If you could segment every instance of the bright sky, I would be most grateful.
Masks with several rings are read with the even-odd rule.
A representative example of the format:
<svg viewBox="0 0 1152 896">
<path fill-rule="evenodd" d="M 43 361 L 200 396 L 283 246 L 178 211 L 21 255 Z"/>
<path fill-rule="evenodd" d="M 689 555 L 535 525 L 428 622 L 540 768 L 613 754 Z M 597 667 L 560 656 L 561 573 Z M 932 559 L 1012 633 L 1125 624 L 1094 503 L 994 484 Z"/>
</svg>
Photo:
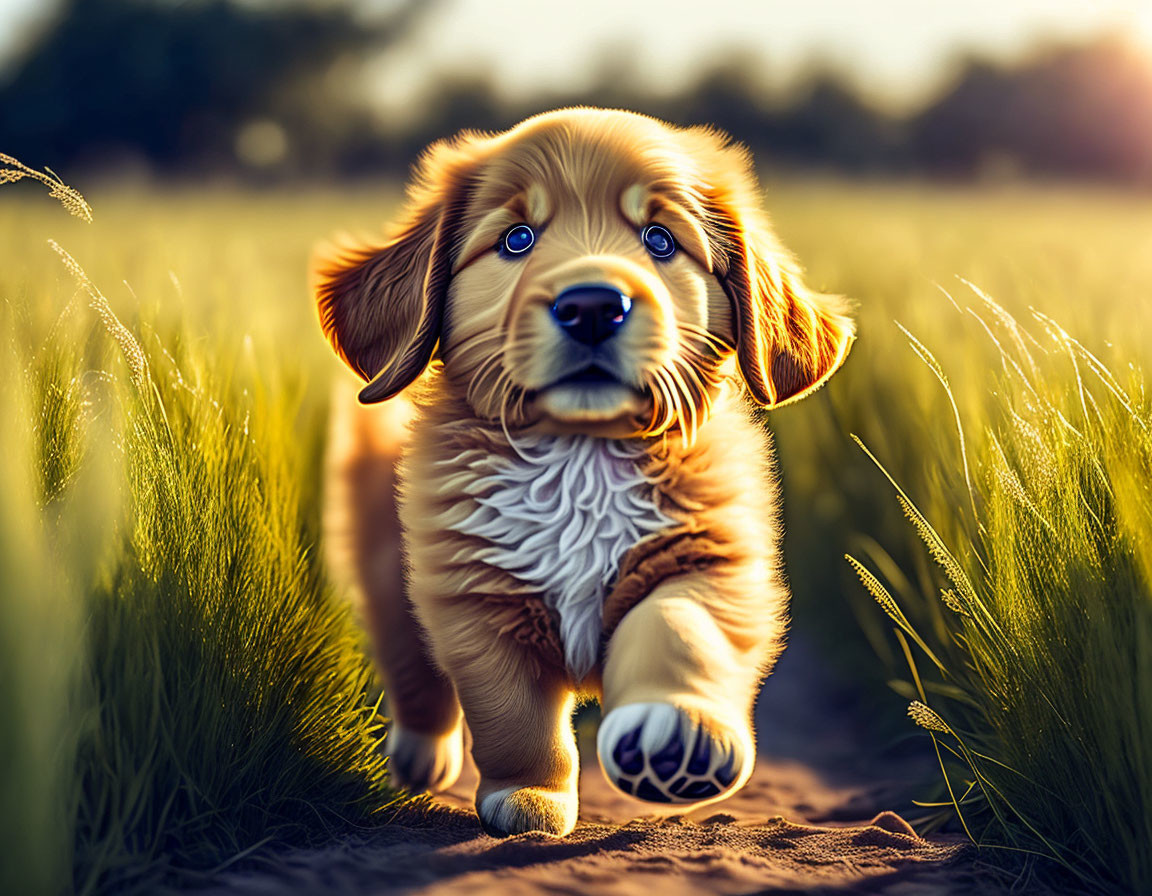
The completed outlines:
<svg viewBox="0 0 1152 896">
<path fill-rule="evenodd" d="M 818 59 L 846 72 L 868 91 L 899 101 L 916 100 L 937 85 L 959 53 L 970 48 L 1000 56 L 1021 52 L 1042 37 L 1078 35 L 1117 26 L 1134 34 L 1152 52 L 1152 0 L 724 0 L 451 0 L 441 12 L 424 22 L 409 45 L 395 51 L 372 72 L 378 96 L 396 101 L 409 97 L 435 70 L 490 71 L 503 91 L 520 96 L 539 88 L 578 87 L 607 60 L 624 63 L 649 85 L 674 90 L 691 79 L 699 64 L 727 54 L 750 54 L 778 82 L 786 81 Z"/>
<path fill-rule="evenodd" d="M 1042 37 L 1077 35 L 1116 26 L 1128 30 L 1152 51 L 1152 0 L 786 0 L 449 0 L 423 22 L 408 44 L 389 53 L 371 68 L 372 92 L 385 106 L 406 107 L 439 72 L 490 72 L 502 91 L 520 96 L 542 88 L 580 88 L 607 60 L 619 63 L 651 87 L 675 90 L 691 79 L 699 64 L 728 53 L 750 54 L 776 82 L 785 82 L 817 59 L 832 63 L 870 91 L 897 101 L 917 100 L 939 82 L 958 53 L 972 49 L 1001 56 L 1016 54 Z M 16 43 L 47 0 L 0 0 L 0 58 Z M 382 0 L 364 0 L 366 5 L 382 6 Z"/>
</svg>

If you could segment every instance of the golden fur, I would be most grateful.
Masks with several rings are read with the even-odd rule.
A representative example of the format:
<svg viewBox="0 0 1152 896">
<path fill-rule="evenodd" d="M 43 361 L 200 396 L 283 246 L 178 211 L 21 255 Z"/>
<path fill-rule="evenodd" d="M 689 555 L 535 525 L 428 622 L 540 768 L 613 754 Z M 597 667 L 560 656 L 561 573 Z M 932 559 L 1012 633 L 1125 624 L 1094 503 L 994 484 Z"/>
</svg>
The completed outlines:
<svg viewBox="0 0 1152 896">
<path fill-rule="evenodd" d="M 316 261 L 314 281 L 321 323 L 340 356 L 366 381 L 361 402 L 412 402 L 415 408 L 406 445 L 400 412 L 366 408 L 334 418 L 333 477 L 396 725 L 388 739 L 393 773 L 402 783 L 434 789 L 451 784 L 459 770 L 462 706 L 481 776 L 476 802 L 482 822 L 493 832 L 570 831 L 576 819 L 576 757 L 569 717 L 577 693 L 597 694 L 604 704 L 599 756 L 614 783 L 654 800 L 718 799 L 745 783 L 755 761 L 750 712 L 759 682 L 781 650 L 787 595 L 779 574 L 775 484 L 764 430 L 750 419 L 742 395 L 767 408 L 800 398 L 820 386 L 843 361 L 852 340 L 853 326 L 837 299 L 809 292 L 766 222 L 748 155 L 711 129 L 678 129 L 634 113 L 583 108 L 547 112 L 499 135 L 465 134 L 430 147 L 417 168 L 404 222 L 379 245 L 332 249 Z M 604 562 L 613 577 L 604 594 L 598 659 L 587 672 L 567 662 L 551 592 L 501 563 L 473 522 L 502 500 L 499 472 L 533 461 L 522 446 L 590 436 L 635 451 L 634 461 L 603 460 L 633 466 L 650 517 L 667 521 Z M 616 379 L 611 383 L 560 382 L 590 358 L 554 322 L 549 307 L 564 288 L 590 282 L 609 284 L 633 299 L 626 326 L 594 351 Z M 532 225 L 539 237 L 528 257 L 509 259 L 493 251 L 502 233 L 519 221 Z M 648 257 L 638 231 L 653 221 L 672 231 L 680 251 L 667 262 Z M 395 546 L 395 492 L 408 560 L 407 599 Z M 687 755 L 698 748 L 713 759 L 695 791 Z M 679 767 L 680 781 L 656 780 L 658 763 Z"/>
</svg>

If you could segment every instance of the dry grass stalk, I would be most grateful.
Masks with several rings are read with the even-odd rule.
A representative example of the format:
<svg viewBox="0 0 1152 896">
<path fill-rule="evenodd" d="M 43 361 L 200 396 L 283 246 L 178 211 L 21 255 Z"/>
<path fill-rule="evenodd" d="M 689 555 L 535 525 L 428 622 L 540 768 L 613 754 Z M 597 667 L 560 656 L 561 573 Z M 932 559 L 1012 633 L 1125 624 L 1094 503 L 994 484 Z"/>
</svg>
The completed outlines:
<svg viewBox="0 0 1152 896">
<path fill-rule="evenodd" d="M 100 317 L 109 333 L 118 344 L 129 366 L 134 382 L 139 386 L 144 384 L 148 373 L 146 357 L 139 343 L 114 313 L 107 299 L 89 278 L 84 270 L 69 253 L 53 240 L 49 240 L 49 244 L 61 258 L 64 264 L 90 298 L 90 305 Z"/>
<path fill-rule="evenodd" d="M 92 223 L 92 209 L 79 191 L 65 183 L 49 168 L 42 172 L 28 166 L 11 156 L 0 152 L 0 162 L 13 167 L 6 169 L 0 169 L 0 184 L 13 182 L 26 178 L 32 178 L 41 182 L 48 186 L 50 195 L 59 201 L 70 214 L 88 223 Z"/>
</svg>

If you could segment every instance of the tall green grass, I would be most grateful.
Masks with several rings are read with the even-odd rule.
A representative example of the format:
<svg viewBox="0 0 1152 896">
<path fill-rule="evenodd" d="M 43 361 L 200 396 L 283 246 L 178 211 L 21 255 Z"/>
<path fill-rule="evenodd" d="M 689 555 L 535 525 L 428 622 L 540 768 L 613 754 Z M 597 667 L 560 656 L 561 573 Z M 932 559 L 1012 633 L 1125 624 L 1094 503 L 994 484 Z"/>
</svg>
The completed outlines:
<svg viewBox="0 0 1152 896">
<path fill-rule="evenodd" d="M 374 820 L 393 799 L 377 745 L 382 729 L 368 695 L 372 675 L 347 606 L 330 595 L 317 554 L 316 481 L 319 475 L 326 383 L 308 384 L 290 354 L 242 335 L 205 342 L 203 331 L 169 313 L 124 326 L 101 291 L 66 250 L 39 255 L 59 267 L 63 288 L 32 303 L 10 293 L 2 310 L 5 427 L 0 540 L 0 710 L 7 733 L 0 751 L 0 833 L 7 858 L 0 866 L 0 892 L 148 892 L 235 861 L 263 844 L 315 842 Z"/>
<path fill-rule="evenodd" d="M 771 415 L 784 477 L 786 562 L 793 585 L 794 637 L 815 637 L 871 712 L 878 746 L 910 729 L 897 715 L 913 698 L 930 707 L 965 741 L 992 794 L 967 786 L 977 778 L 951 734 L 939 740 L 956 799 L 974 837 L 990 847 L 983 855 L 1016 857 L 999 846 L 1048 855 L 1037 867 L 1073 866 L 1071 886 L 1118 892 L 1148 892 L 1149 797 L 1148 550 L 1152 512 L 1146 484 L 1148 411 L 1141 374 L 1152 324 L 1152 208 L 1143 197 L 1068 187 L 987 189 L 828 184 L 769 191 L 781 235 L 807 264 L 813 285 L 855 298 L 861 334 L 845 367 L 816 397 Z M 967 631 L 977 620 L 949 609 L 957 594 L 872 460 L 850 440 L 857 433 L 956 559 L 976 594 L 1008 637 L 1001 643 L 984 642 Z M 940 671 L 904 628 L 893 638 L 891 624 L 840 557 L 849 552 L 878 575 L 904 622 L 945 667 Z M 1004 310 L 956 281 L 958 273 L 998 298 Z M 950 302 L 937 283 L 972 307 L 985 322 Z M 956 811 L 948 804 L 926 809 L 938 820 Z M 924 696 L 910 674 L 906 650 L 914 657 Z M 887 683 L 899 688 L 904 701 L 884 697 Z M 966 452 L 961 451 L 956 415 L 963 426 Z M 919 341 L 924 359 L 896 321 Z M 1083 436 L 1072 437 L 1057 413 Z M 1115 370 L 1089 360 L 1089 350 Z"/>
<path fill-rule="evenodd" d="M 989 370 L 981 412 L 955 416 L 959 462 L 951 469 L 953 493 L 962 496 L 949 513 L 952 538 L 945 538 L 893 478 L 894 497 L 938 568 L 935 587 L 915 589 L 896 573 L 902 596 L 899 602 L 864 562 L 848 557 L 867 589 L 890 617 L 912 677 L 896 686 L 912 702 L 908 713 L 936 741 L 951 809 L 976 843 L 1046 856 L 1086 886 L 1105 892 L 1147 893 L 1152 889 L 1152 512 L 1152 408 L 1141 373 L 1134 365 L 1117 374 L 1049 317 L 1036 311 L 1028 328 L 975 288 L 976 304 L 964 310 L 994 347 L 998 364 Z M 911 346 L 952 398 L 947 374 L 927 347 L 911 336 Z M 913 625 L 901 607 L 910 604 L 936 624 Z M 891 563 L 877 548 L 870 562 Z"/>
<path fill-rule="evenodd" d="M 900 651 L 842 556 L 847 551 L 860 556 L 868 544 L 880 544 L 892 559 L 883 569 L 901 581 L 890 584 L 915 591 L 931 589 L 932 564 L 869 460 L 848 438 L 858 434 L 952 544 L 971 537 L 968 516 L 956 512 L 970 502 L 954 472 L 962 470 L 952 404 L 931 370 L 917 359 L 896 320 L 929 346 L 949 377 L 960 412 L 979 436 L 994 398 L 1000 354 L 974 319 L 957 313 L 936 284 L 958 293 L 957 274 L 978 285 L 1022 320 L 1032 307 L 1056 319 L 1089 347 L 1123 365 L 1148 361 L 1147 333 L 1152 332 L 1152 206 L 1145 196 L 1077 187 L 1003 187 L 819 183 L 781 185 L 768 189 L 767 202 L 782 237 L 804 263 L 812 286 L 847 296 L 855 302 L 860 335 L 843 369 L 815 396 L 770 414 L 783 476 L 786 562 L 792 585 L 796 637 L 814 637 L 828 647 L 829 662 L 841 663 L 845 678 L 868 688 L 861 696 L 873 708 L 884 709 L 884 682 L 905 664 Z M 932 602 L 914 601 L 904 607 L 912 623 L 945 638 L 944 620 Z M 890 734 L 903 728 L 899 719 L 874 726 Z"/>
</svg>

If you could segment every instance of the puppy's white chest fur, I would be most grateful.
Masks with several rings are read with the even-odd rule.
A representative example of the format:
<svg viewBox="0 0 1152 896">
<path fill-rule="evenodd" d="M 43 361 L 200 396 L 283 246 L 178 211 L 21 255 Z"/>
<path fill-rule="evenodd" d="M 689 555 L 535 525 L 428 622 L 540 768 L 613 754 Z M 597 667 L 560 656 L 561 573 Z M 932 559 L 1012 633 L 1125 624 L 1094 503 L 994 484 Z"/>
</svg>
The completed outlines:
<svg viewBox="0 0 1152 896">
<path fill-rule="evenodd" d="M 493 456 L 470 466 L 476 476 L 467 489 L 479 506 L 453 530 L 489 541 L 476 558 L 540 589 L 546 602 L 558 613 L 567 666 L 576 679 L 582 679 L 596 662 L 602 622 L 603 601 L 618 571 L 621 557 L 645 536 L 676 523 L 656 506 L 653 484 L 641 474 L 637 462 L 644 449 L 628 442 L 575 435 L 517 439 L 517 455 L 511 458 Z"/>
</svg>

